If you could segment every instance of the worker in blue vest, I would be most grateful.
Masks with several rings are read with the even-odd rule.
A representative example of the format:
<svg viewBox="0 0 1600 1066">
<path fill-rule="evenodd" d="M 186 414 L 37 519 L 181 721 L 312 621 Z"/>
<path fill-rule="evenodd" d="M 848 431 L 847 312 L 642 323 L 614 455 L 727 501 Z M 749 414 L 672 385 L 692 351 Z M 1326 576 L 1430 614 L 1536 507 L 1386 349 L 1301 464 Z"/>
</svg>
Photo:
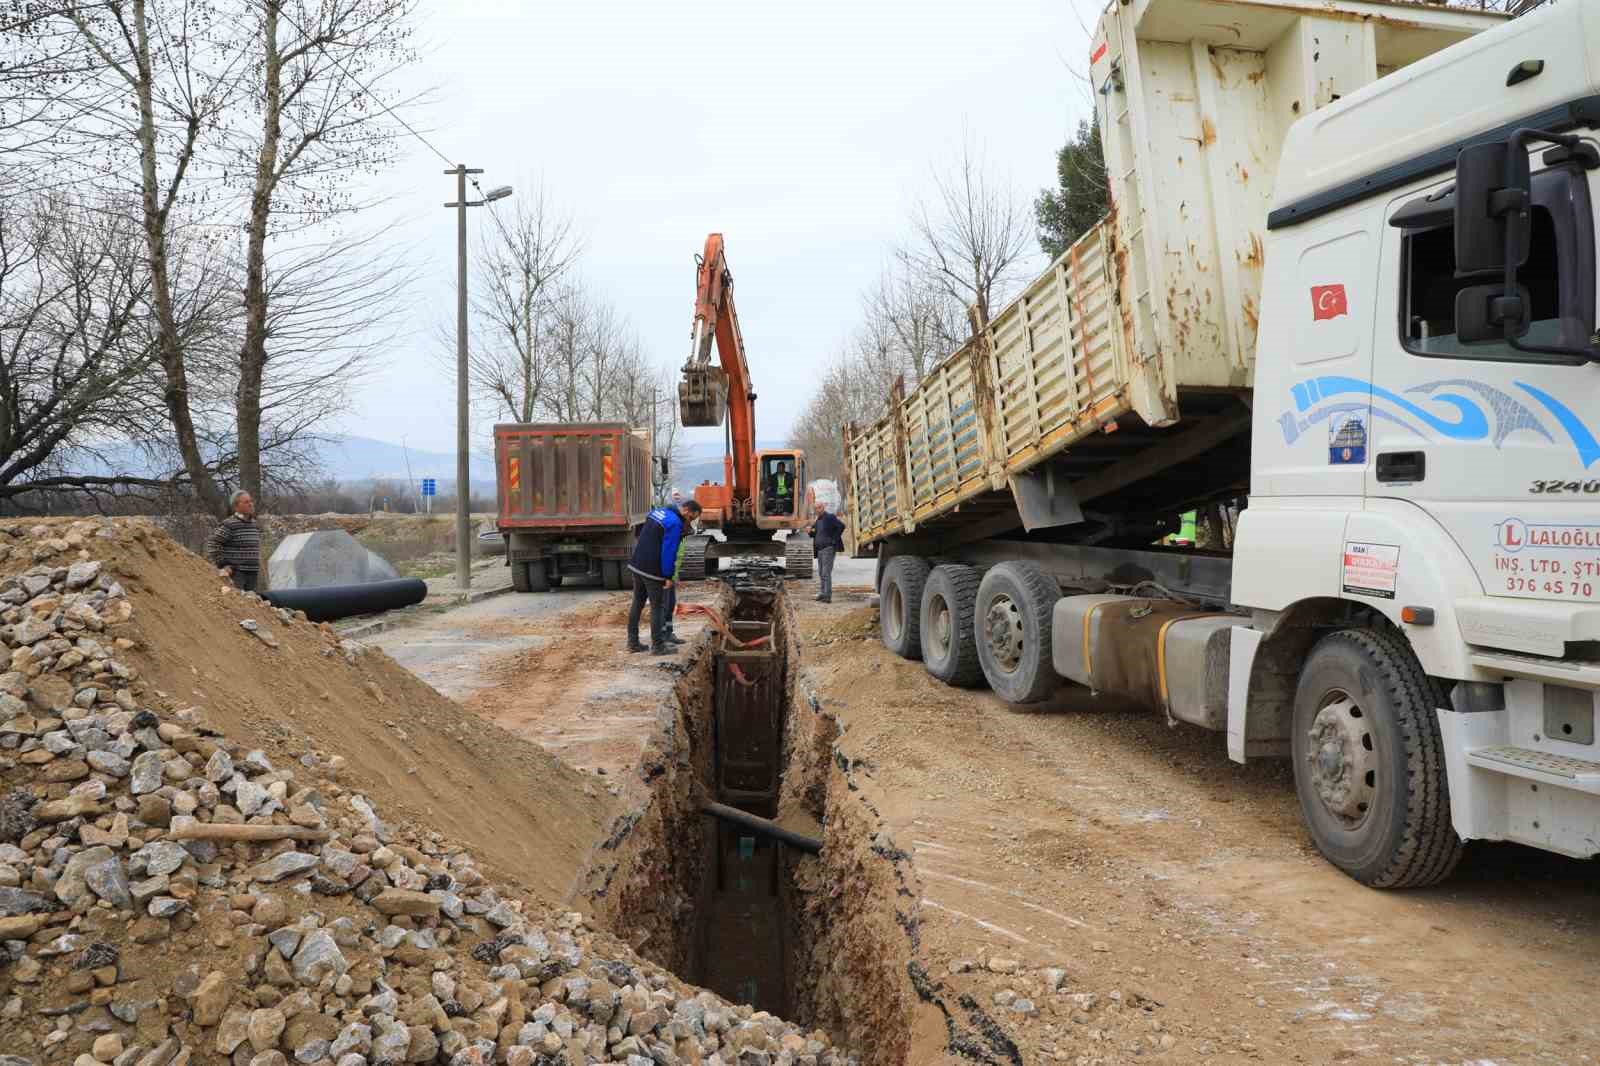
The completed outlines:
<svg viewBox="0 0 1600 1066">
<path fill-rule="evenodd" d="M 685 525 L 699 516 L 701 508 L 697 501 L 690 499 L 677 506 L 663 506 L 650 511 L 642 526 L 629 566 L 634 578 L 634 592 L 628 619 L 628 649 L 631 653 L 648 651 L 659 656 L 674 654 L 674 643 L 668 640 L 668 620 L 666 616 L 666 593 L 672 586 L 679 545 Z M 648 649 L 639 639 L 639 623 L 644 604 L 648 599 L 651 609 L 651 641 Z"/>
</svg>

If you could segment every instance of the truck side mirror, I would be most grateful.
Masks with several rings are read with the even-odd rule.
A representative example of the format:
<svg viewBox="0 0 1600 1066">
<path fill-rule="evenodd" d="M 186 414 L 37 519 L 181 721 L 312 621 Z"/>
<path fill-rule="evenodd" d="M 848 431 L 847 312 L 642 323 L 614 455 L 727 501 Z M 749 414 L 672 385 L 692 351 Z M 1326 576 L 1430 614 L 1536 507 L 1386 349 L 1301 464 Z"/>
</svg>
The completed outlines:
<svg viewBox="0 0 1600 1066">
<path fill-rule="evenodd" d="M 1531 295 L 1527 286 L 1518 284 L 1513 295 L 1508 296 L 1503 283 L 1465 287 L 1457 293 L 1455 305 L 1456 340 L 1465 344 L 1506 340 L 1508 325 L 1512 336 L 1524 336 L 1531 325 Z"/>
<path fill-rule="evenodd" d="M 1529 161 L 1522 139 L 1515 136 L 1505 141 L 1464 147 L 1457 155 L 1454 231 L 1457 276 L 1503 271 L 1508 265 L 1521 268 L 1529 258 L 1531 231 L 1527 218 L 1531 184 Z"/>
</svg>

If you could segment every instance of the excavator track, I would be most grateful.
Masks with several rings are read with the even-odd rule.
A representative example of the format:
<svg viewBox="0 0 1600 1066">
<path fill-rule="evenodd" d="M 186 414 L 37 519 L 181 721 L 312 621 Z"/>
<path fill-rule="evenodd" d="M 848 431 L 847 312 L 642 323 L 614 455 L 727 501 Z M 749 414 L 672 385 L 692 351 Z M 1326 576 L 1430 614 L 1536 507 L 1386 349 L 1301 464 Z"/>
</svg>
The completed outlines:
<svg viewBox="0 0 1600 1066">
<path fill-rule="evenodd" d="M 796 533 L 790 535 L 785 544 L 784 556 L 786 573 L 790 576 L 806 579 L 813 577 L 814 547 L 812 538 Z"/>
<path fill-rule="evenodd" d="M 707 550 L 712 538 L 704 535 L 695 535 L 684 538 L 682 558 L 678 574 L 679 580 L 687 582 L 703 581 L 707 574 Z"/>
</svg>

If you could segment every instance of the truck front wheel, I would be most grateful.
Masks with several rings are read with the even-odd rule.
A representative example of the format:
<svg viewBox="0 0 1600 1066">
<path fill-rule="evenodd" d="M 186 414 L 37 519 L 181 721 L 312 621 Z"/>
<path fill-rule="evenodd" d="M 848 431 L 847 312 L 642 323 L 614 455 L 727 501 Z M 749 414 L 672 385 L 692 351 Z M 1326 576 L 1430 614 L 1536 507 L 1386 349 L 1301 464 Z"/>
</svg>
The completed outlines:
<svg viewBox="0 0 1600 1066">
<path fill-rule="evenodd" d="M 1414 887 L 1432 884 L 1448 876 L 1458 862 L 1463 847 L 1452 826 L 1443 749 L 1436 713 L 1442 697 L 1404 641 L 1389 632 L 1349 628 L 1324 636 L 1313 648 L 1302 670 L 1295 699 L 1291 750 L 1298 797 L 1311 837 L 1325 857 L 1359 882 L 1375 887 Z"/>
<path fill-rule="evenodd" d="M 889 650 L 906 659 L 919 659 L 922 654 L 920 631 L 920 611 L 924 586 L 929 574 L 929 564 L 917 556 L 899 556 L 890 560 L 885 567 L 880 590 L 880 624 L 882 641 Z"/>
<path fill-rule="evenodd" d="M 944 563 L 933 569 L 924 585 L 919 623 L 923 662 L 929 673 L 947 684 L 960 687 L 970 687 L 982 682 L 983 672 L 978 656 L 974 627 L 974 609 L 981 575 L 974 567 Z"/>
<path fill-rule="evenodd" d="M 986 572 L 978 588 L 974 621 L 978 654 L 984 675 L 994 693 L 1013 705 L 1042 701 L 1061 685 L 1052 662 L 1052 614 L 1061 591 L 1055 580 L 1034 563 L 1007 560 Z"/>
</svg>

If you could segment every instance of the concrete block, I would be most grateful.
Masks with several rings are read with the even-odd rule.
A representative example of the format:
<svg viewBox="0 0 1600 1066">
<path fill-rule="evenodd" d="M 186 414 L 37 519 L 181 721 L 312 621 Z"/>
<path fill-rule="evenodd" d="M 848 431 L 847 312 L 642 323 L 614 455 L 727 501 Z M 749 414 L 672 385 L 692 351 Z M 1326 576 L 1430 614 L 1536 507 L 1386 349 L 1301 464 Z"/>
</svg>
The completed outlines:
<svg viewBox="0 0 1600 1066">
<path fill-rule="evenodd" d="M 268 585 L 274 589 L 312 588 L 342 585 L 354 585 L 393 579 L 401 576 L 387 560 L 364 546 L 344 530 L 332 529 L 290 535 L 284 539 L 273 553 L 268 564 Z"/>
</svg>

